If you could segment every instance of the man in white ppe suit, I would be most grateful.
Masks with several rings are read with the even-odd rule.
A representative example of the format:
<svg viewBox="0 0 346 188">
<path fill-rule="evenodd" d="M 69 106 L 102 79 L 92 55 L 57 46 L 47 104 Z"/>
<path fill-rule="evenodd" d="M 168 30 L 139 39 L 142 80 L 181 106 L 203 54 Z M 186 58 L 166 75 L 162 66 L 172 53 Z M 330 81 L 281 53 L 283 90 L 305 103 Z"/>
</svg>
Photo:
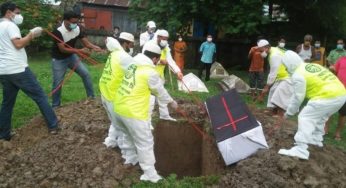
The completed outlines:
<svg viewBox="0 0 346 188">
<path fill-rule="evenodd" d="M 177 65 L 175 61 L 173 60 L 168 43 L 169 33 L 165 30 L 158 30 L 155 34 L 154 39 L 148 42 L 154 44 L 158 45 L 161 49 L 161 55 L 159 63 L 156 65 L 156 69 L 160 76 L 160 81 L 161 81 L 163 85 L 165 81 L 164 74 L 165 68 L 168 63 L 169 68 L 175 73 L 176 73 L 178 79 L 180 80 L 183 78 L 183 74 L 182 74 L 180 69 Z M 176 121 L 175 119 L 171 117 L 168 110 L 167 105 L 162 103 L 158 100 L 160 118 L 165 120 Z M 153 95 L 151 98 L 151 107 L 150 114 L 153 111 L 155 103 L 155 98 Z M 142 51 L 146 50 L 144 46 Z"/>
<path fill-rule="evenodd" d="M 106 41 L 106 45 L 107 49 L 111 52 L 106 63 L 102 74 L 99 82 L 99 86 L 101 94 L 102 103 L 107 113 L 111 123 L 108 133 L 108 137 L 105 139 L 104 144 L 108 147 L 113 148 L 117 146 L 117 138 L 122 135 L 121 130 L 118 130 L 117 126 L 114 122 L 114 118 L 113 101 L 117 90 L 122 80 L 124 73 L 128 67 L 132 62 L 132 57 L 128 53 L 134 44 L 134 37 L 132 34 L 125 32 L 121 32 L 117 40 L 112 37 L 107 37 Z"/>
<path fill-rule="evenodd" d="M 119 142 L 119 146 L 123 154 L 126 154 L 127 161 L 132 161 L 133 165 L 139 162 L 139 164 L 144 173 L 140 178 L 141 180 L 150 181 L 155 183 L 161 179 L 155 168 L 154 143 L 149 121 L 149 112 L 150 94 L 155 94 L 161 103 L 168 104 L 174 109 L 178 107 L 177 103 L 173 100 L 164 87 L 155 68 L 155 64 L 159 62 L 161 53 L 161 49 L 158 45 L 151 43 L 147 43 L 144 47 L 145 49 L 144 54 L 140 53 L 133 58 L 133 64 L 130 65 L 124 76 L 120 86 L 116 93 L 114 101 L 115 123 L 121 127 L 124 133 L 123 140 L 124 144 Z"/>
<path fill-rule="evenodd" d="M 148 21 L 146 27 L 147 29 L 148 30 L 140 34 L 140 47 L 142 48 L 147 41 L 148 43 L 148 41 L 153 39 L 155 33 L 156 27 L 156 25 L 154 21 Z"/>
<path fill-rule="evenodd" d="M 264 96 L 269 90 L 268 98 L 267 107 L 277 114 L 282 116 L 288 105 L 288 101 L 287 98 L 291 97 L 292 91 L 292 83 L 290 79 L 289 75 L 285 68 L 282 64 L 281 61 L 285 51 L 279 48 L 275 47 L 271 47 L 267 40 L 261 39 L 263 40 L 259 40 L 257 44 L 263 58 L 267 57 L 269 55 L 268 59 L 270 66 L 270 71 L 268 75 L 267 83 L 262 91 L 262 93 L 257 100 L 262 101 Z"/>
<path fill-rule="evenodd" d="M 290 99 L 289 105 L 285 114 L 284 117 L 292 116 L 298 112 L 301 105 L 305 97 L 309 100 L 305 107 L 301 111 L 298 116 L 298 130 L 294 137 L 295 142 L 295 146 L 288 150 L 286 149 L 280 149 L 278 153 L 282 155 L 292 156 L 307 160 L 309 157 L 308 144 L 317 145 L 315 146 L 323 147 L 324 126 L 329 117 L 340 109 L 346 101 L 346 91 L 344 86 L 333 73 L 320 65 L 312 63 L 304 63 L 297 53 L 288 50 L 283 57 L 282 61 L 287 70 L 292 76 L 294 92 Z"/>
</svg>

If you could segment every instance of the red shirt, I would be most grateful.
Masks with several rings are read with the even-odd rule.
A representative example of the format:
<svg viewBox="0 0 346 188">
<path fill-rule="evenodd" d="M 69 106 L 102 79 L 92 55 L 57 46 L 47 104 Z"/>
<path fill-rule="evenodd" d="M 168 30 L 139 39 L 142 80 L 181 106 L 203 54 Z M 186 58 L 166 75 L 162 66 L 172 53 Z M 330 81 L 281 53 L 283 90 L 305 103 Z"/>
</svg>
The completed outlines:
<svg viewBox="0 0 346 188">
<path fill-rule="evenodd" d="M 250 67 L 249 70 L 251 72 L 263 72 L 264 70 L 264 59 L 261 55 L 261 53 L 257 48 L 257 46 L 255 46 L 250 49 L 249 54 L 248 56 L 251 61 Z"/>
</svg>

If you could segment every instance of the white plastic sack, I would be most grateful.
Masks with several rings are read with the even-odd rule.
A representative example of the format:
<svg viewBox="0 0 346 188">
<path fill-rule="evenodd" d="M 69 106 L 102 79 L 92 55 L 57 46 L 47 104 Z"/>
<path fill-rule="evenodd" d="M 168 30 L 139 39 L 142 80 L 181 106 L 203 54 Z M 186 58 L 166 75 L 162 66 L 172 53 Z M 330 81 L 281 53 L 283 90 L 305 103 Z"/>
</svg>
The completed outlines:
<svg viewBox="0 0 346 188">
<path fill-rule="evenodd" d="M 230 90 L 234 88 L 236 89 L 238 93 L 248 93 L 250 89 L 249 85 L 241 79 L 238 77 L 234 75 L 230 75 L 219 82 L 220 85 L 224 91 L 226 91 Z"/>
<path fill-rule="evenodd" d="M 210 72 L 210 78 L 224 78 L 229 76 L 228 72 L 227 72 L 221 64 L 217 62 L 216 62 L 212 64 Z"/>
<path fill-rule="evenodd" d="M 197 76 L 192 73 L 188 73 L 190 74 L 185 75 L 182 80 L 185 83 L 183 83 L 180 81 L 178 81 L 178 90 L 187 92 L 192 91 L 205 92 L 209 92 L 205 85 Z"/>
</svg>

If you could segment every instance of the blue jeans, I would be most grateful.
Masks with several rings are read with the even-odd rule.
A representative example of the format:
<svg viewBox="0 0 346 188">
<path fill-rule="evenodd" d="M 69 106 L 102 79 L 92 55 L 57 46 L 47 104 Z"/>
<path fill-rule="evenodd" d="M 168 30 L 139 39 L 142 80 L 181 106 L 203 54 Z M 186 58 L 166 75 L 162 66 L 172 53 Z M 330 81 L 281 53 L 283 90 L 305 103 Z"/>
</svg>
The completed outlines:
<svg viewBox="0 0 346 188">
<path fill-rule="evenodd" d="M 54 91 L 63 80 L 68 68 L 71 69 L 76 66 L 75 72 L 82 78 L 84 86 L 86 90 L 86 93 L 88 97 L 95 97 L 92 83 L 90 75 L 86 67 L 82 63 L 76 54 L 74 54 L 69 57 L 64 59 L 52 59 L 53 84 L 53 88 L 52 91 Z M 54 92 L 52 96 L 52 107 L 56 107 L 60 106 L 61 102 L 61 88 L 60 88 Z"/>
<path fill-rule="evenodd" d="M 0 80 L 2 84 L 3 90 L 3 97 L 0 114 L 0 138 L 10 138 L 11 126 L 11 119 L 13 111 L 13 108 L 15 104 L 17 95 L 19 90 L 21 90 L 28 96 L 35 101 L 38 106 L 48 125 L 48 129 L 53 129 L 57 127 L 58 121 L 55 113 L 52 108 L 49 104 L 48 99 L 36 78 L 29 68 L 27 67 L 24 72 L 15 74 L 5 75 L 0 75 Z"/>
</svg>

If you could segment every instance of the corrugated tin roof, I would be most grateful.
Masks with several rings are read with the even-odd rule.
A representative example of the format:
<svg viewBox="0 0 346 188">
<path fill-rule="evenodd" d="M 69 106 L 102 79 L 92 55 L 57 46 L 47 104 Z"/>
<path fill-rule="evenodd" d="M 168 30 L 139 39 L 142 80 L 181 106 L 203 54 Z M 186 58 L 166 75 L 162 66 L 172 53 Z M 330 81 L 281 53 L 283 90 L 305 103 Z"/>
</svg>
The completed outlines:
<svg viewBox="0 0 346 188">
<path fill-rule="evenodd" d="M 82 2 L 90 4 L 105 5 L 117 6 L 124 7 L 129 7 L 130 1 L 131 0 L 81 0 L 78 2 Z"/>
</svg>

